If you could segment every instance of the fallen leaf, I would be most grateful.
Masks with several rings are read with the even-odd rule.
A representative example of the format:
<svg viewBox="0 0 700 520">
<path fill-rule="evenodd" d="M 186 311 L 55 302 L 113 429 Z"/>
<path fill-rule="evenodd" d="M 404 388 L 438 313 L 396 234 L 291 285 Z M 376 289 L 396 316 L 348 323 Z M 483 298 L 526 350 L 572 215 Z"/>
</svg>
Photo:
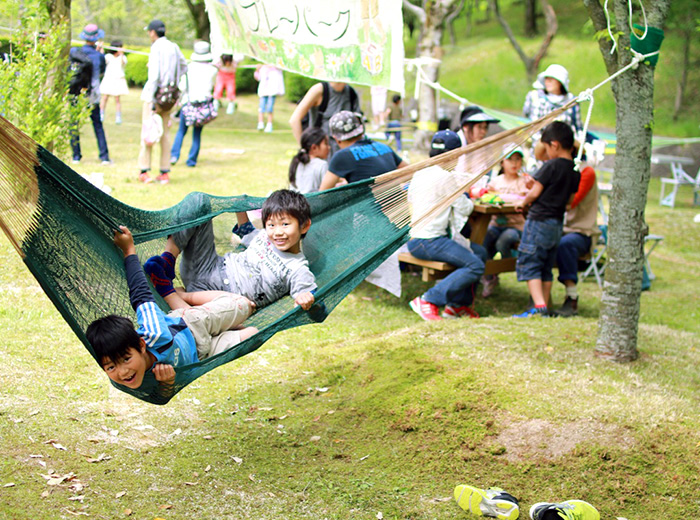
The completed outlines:
<svg viewBox="0 0 700 520">
<path fill-rule="evenodd" d="M 41 460 L 37 460 L 38 464 L 45 468 L 47 466 L 46 462 L 45 462 Z"/>
<path fill-rule="evenodd" d="M 43 458 L 43 455 L 39 454 L 30 454 L 29 457 L 32 458 Z"/>
<path fill-rule="evenodd" d="M 78 482 L 77 482 L 72 485 L 71 485 L 69 489 L 71 489 L 74 493 L 78 493 L 82 491 L 84 489 L 84 485 L 82 483 Z"/>
<path fill-rule="evenodd" d="M 132 428 L 138 431 L 141 431 L 154 429 L 155 428 L 151 425 L 140 425 L 139 426 L 135 426 Z"/>
<path fill-rule="evenodd" d="M 174 507 L 170 504 L 163 504 L 165 505 L 161 505 L 158 507 L 162 510 L 168 510 L 173 508 Z"/>
<path fill-rule="evenodd" d="M 382 512 L 378 512 L 376 515 L 376 517 L 378 520 L 382 520 L 383 519 L 383 515 Z"/>
<path fill-rule="evenodd" d="M 40 411 L 39 410 L 35 410 L 31 412 L 28 415 L 31 417 L 36 415 L 40 413 Z"/>
<path fill-rule="evenodd" d="M 335 410 L 330 410 L 326 413 L 329 415 L 331 415 L 335 413 Z"/>
<path fill-rule="evenodd" d="M 125 516 L 131 516 L 133 512 L 132 510 L 127 508 L 123 512 Z"/>
<path fill-rule="evenodd" d="M 117 499 L 122 497 L 126 495 L 127 492 L 125 491 L 120 491 L 122 492 L 118 492 L 115 496 Z"/>
<path fill-rule="evenodd" d="M 3 485 L 4 488 L 15 487 L 15 483 L 13 482 L 8 483 Z"/>
<path fill-rule="evenodd" d="M 187 482 L 187 481 L 183 483 L 187 486 L 194 486 L 198 485 L 198 482 Z"/>
<path fill-rule="evenodd" d="M 444 502 L 451 501 L 452 499 L 452 497 L 445 497 L 441 498 L 435 498 L 434 497 L 433 502 Z"/>
<path fill-rule="evenodd" d="M 362 457 L 358 460 L 362 461 L 366 460 L 370 455 L 366 455 Z"/>
<path fill-rule="evenodd" d="M 70 497 L 67 499 L 70 501 L 79 501 L 82 503 L 85 497 L 84 495 L 78 495 L 80 496 L 76 496 Z"/>
<path fill-rule="evenodd" d="M 319 421 L 321 416 L 320 415 L 315 417 L 311 420 L 314 422 L 318 422 Z"/>
<path fill-rule="evenodd" d="M 199 477 L 199 473 L 197 472 L 193 472 L 193 476 L 196 478 L 197 477 Z"/>
<path fill-rule="evenodd" d="M 87 462 L 91 463 L 95 463 L 100 462 L 104 460 L 110 460 L 112 457 L 105 454 L 106 453 L 102 453 L 96 458 L 91 458 L 87 459 Z"/>
<path fill-rule="evenodd" d="M 248 478 L 252 481 L 255 482 L 254 474 L 249 474 Z"/>
<path fill-rule="evenodd" d="M 60 450 L 67 451 L 67 448 L 66 448 L 62 445 L 58 443 L 51 443 L 52 446 L 56 449 Z"/>
<path fill-rule="evenodd" d="M 316 391 L 323 393 L 328 391 L 330 389 L 327 387 L 318 387 L 317 386 Z"/>
<path fill-rule="evenodd" d="M 213 438 L 213 436 L 211 435 L 204 435 L 203 438 L 205 440 L 212 440 Z"/>
<path fill-rule="evenodd" d="M 44 498 L 48 497 L 50 494 L 48 490 L 45 490 L 45 491 L 41 493 L 41 497 Z"/>
<path fill-rule="evenodd" d="M 207 465 L 204 470 L 205 472 L 209 472 L 211 469 L 211 465 Z"/>
<path fill-rule="evenodd" d="M 232 460 L 238 464 L 241 464 L 243 461 L 243 459 L 239 457 L 234 456 L 233 455 Z"/>
<path fill-rule="evenodd" d="M 363 295 L 362 300 L 367 301 L 373 301 L 373 298 L 371 297 L 364 296 Z"/>
<path fill-rule="evenodd" d="M 177 428 L 174 432 L 171 433 L 171 437 L 172 436 L 180 435 L 182 433 L 182 429 L 181 428 Z"/>
<path fill-rule="evenodd" d="M 313 435 L 310 439 L 311 442 L 317 442 L 321 440 L 321 437 L 316 435 L 314 437 Z"/>
<path fill-rule="evenodd" d="M 68 510 L 69 509 L 64 508 L 63 510 L 70 514 L 74 515 L 75 516 L 89 516 L 89 514 L 85 512 L 80 512 Z"/>
<path fill-rule="evenodd" d="M 261 411 L 270 411 L 274 409 L 271 407 L 259 407 L 258 410 Z"/>
</svg>

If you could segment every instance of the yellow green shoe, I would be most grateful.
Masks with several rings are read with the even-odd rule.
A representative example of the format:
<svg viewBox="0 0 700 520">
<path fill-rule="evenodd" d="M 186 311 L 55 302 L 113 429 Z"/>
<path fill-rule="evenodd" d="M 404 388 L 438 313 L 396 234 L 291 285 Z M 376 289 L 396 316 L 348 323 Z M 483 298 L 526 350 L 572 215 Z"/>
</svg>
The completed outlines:
<svg viewBox="0 0 700 520">
<path fill-rule="evenodd" d="M 499 488 L 491 488 L 484 490 L 466 485 L 460 485 L 455 488 L 454 493 L 455 498 L 459 506 L 463 509 L 476 515 L 506 520 L 516 520 L 519 515 L 519 504 L 516 498 Z"/>
<path fill-rule="evenodd" d="M 592 505 L 584 501 L 578 500 L 571 500 L 560 503 L 537 503 L 532 506 L 530 510 L 530 516 L 532 520 L 547 520 L 551 519 L 576 520 L 600 520 L 600 514 Z"/>
</svg>

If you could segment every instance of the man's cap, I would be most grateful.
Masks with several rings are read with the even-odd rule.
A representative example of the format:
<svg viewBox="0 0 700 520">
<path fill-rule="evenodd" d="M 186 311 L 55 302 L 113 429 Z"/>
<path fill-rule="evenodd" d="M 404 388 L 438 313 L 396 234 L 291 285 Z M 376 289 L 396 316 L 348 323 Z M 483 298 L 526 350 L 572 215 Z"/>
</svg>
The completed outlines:
<svg viewBox="0 0 700 520">
<path fill-rule="evenodd" d="M 481 107 L 475 106 L 470 106 L 463 110 L 460 116 L 460 125 L 463 126 L 467 124 L 473 124 L 483 122 L 492 123 L 496 123 L 500 122 L 500 120 L 485 113 Z"/>
<path fill-rule="evenodd" d="M 343 110 L 333 115 L 329 121 L 329 130 L 331 135 L 336 139 L 340 141 L 347 140 L 364 133 L 364 126 L 362 120 L 361 115 L 347 110 Z"/>
<path fill-rule="evenodd" d="M 100 29 L 96 24 L 89 24 L 84 27 L 82 32 L 80 33 L 79 38 L 85 41 L 94 42 L 104 38 L 105 34 L 104 30 Z"/>
<path fill-rule="evenodd" d="M 155 19 L 148 24 L 148 25 L 145 29 L 146 31 L 150 31 L 152 30 L 157 32 L 166 30 L 165 29 L 165 24 L 161 20 Z"/>
<path fill-rule="evenodd" d="M 431 157 L 461 147 L 461 141 L 458 135 L 452 130 L 447 129 L 436 132 L 433 136 L 430 147 L 430 151 L 429 153 Z"/>
</svg>

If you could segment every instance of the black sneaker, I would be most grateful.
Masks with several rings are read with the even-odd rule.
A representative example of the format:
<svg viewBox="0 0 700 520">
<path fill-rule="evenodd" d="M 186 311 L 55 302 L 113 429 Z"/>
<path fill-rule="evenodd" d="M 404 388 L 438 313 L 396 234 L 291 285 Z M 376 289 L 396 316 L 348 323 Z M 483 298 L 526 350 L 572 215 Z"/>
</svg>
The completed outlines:
<svg viewBox="0 0 700 520">
<path fill-rule="evenodd" d="M 562 306 L 558 309 L 554 311 L 554 315 L 561 317 L 572 317 L 578 315 L 578 299 L 574 299 L 567 296 Z"/>
</svg>

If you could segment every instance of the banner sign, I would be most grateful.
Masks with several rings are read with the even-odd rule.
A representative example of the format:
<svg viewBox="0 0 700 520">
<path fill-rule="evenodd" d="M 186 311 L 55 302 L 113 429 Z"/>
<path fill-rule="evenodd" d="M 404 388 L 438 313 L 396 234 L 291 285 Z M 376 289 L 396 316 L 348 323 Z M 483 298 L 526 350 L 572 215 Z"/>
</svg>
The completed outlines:
<svg viewBox="0 0 700 520">
<path fill-rule="evenodd" d="M 241 53 L 282 69 L 318 79 L 368 85 L 378 85 L 403 93 L 404 85 L 403 72 L 404 66 L 402 0 L 205 0 L 211 25 L 211 42 L 214 53 Z"/>
</svg>

